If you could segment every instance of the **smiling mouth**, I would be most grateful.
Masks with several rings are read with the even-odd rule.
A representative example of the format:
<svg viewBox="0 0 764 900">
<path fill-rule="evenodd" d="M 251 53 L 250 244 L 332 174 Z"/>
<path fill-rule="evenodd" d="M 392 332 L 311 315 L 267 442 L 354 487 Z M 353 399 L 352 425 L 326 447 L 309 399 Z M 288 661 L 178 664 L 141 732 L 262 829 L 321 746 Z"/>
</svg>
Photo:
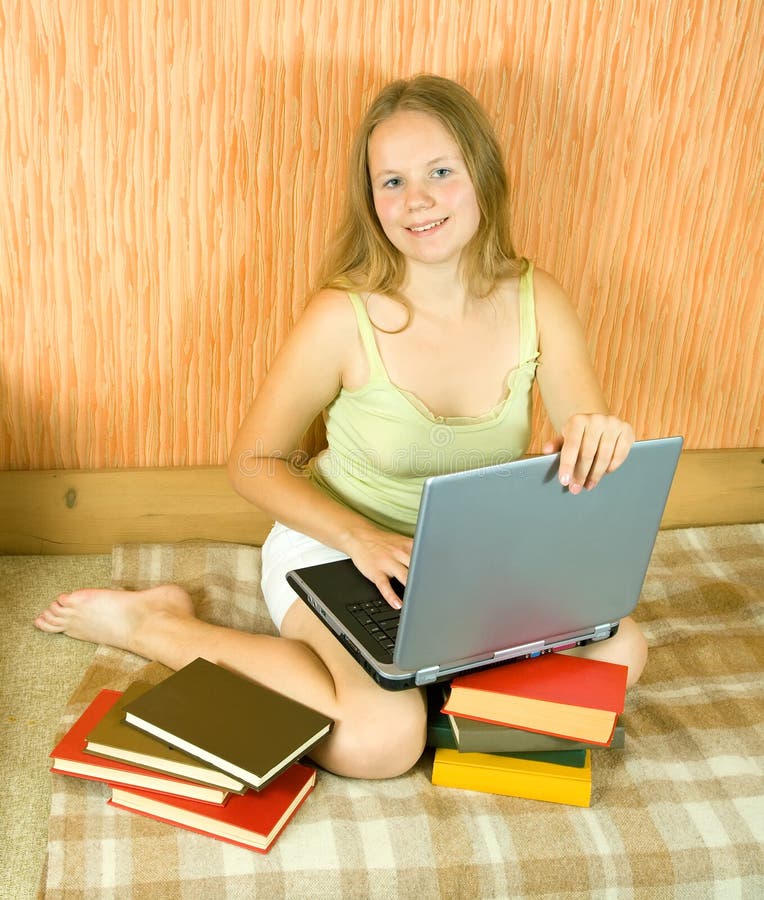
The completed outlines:
<svg viewBox="0 0 764 900">
<path fill-rule="evenodd" d="M 413 226 L 406 228 L 411 232 L 419 234 L 420 233 L 424 233 L 433 229 L 443 224 L 448 219 L 446 217 L 439 220 L 419 226 Z"/>
</svg>

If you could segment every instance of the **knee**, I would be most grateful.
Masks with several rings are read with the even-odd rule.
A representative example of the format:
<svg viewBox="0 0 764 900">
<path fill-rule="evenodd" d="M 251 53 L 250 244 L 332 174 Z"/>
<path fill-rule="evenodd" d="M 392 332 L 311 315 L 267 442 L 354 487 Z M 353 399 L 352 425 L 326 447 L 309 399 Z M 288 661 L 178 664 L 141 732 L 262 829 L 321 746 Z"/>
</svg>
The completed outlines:
<svg viewBox="0 0 764 900">
<path fill-rule="evenodd" d="M 572 654 L 623 665 L 628 667 L 627 680 L 627 687 L 634 685 L 639 679 L 646 664 L 648 652 L 647 643 L 641 630 L 631 617 L 625 617 L 620 623 L 616 635 L 606 640 L 569 651 L 561 651 Z"/>
<path fill-rule="evenodd" d="M 638 681 L 646 665 L 648 653 L 648 645 L 643 633 L 637 624 L 630 616 L 622 620 L 618 633 L 620 644 L 619 653 L 622 663 L 628 666 L 627 687 L 632 686 Z"/>
<path fill-rule="evenodd" d="M 403 774 L 415 765 L 424 750 L 426 739 L 426 705 L 418 690 L 401 695 L 385 695 L 378 703 L 368 702 L 349 711 L 336 726 L 325 760 L 316 760 L 336 773 L 351 777 L 370 779 L 392 778 Z"/>
</svg>

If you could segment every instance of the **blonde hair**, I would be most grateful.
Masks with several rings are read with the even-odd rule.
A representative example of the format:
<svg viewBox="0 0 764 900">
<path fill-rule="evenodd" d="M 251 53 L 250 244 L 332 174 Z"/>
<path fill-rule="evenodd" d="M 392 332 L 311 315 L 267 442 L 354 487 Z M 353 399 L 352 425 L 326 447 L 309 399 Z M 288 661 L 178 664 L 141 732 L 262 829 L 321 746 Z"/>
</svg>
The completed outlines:
<svg viewBox="0 0 764 900">
<path fill-rule="evenodd" d="M 460 150 L 472 181 L 481 215 L 477 231 L 461 254 L 461 272 L 467 289 L 474 297 L 484 297 L 491 293 L 500 279 L 520 275 L 527 269 L 527 260 L 516 255 L 511 243 L 509 219 L 509 190 L 500 147 L 488 118 L 477 100 L 459 84 L 439 76 L 424 74 L 390 83 L 375 98 L 360 125 L 351 148 L 348 190 L 341 224 L 323 259 L 318 276 L 318 287 L 375 292 L 401 299 L 400 290 L 405 274 L 405 259 L 384 234 L 375 210 L 368 167 L 368 141 L 374 128 L 401 110 L 423 112 L 436 117 L 453 137 Z"/>
</svg>

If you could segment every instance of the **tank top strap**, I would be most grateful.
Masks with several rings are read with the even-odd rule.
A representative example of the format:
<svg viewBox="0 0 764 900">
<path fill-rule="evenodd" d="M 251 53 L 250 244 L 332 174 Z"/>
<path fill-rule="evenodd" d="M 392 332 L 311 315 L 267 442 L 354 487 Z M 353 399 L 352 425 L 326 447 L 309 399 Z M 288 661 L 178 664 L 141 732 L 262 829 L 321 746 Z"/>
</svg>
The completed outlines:
<svg viewBox="0 0 764 900">
<path fill-rule="evenodd" d="M 539 353 L 535 306 L 533 278 L 533 263 L 529 262 L 526 272 L 521 276 L 519 284 L 520 341 L 520 363 L 535 359 Z"/>
<path fill-rule="evenodd" d="M 362 343 L 366 353 L 370 368 L 370 378 L 381 378 L 389 380 L 377 346 L 373 328 L 364 303 L 357 293 L 347 292 L 355 312 L 358 328 Z"/>
</svg>

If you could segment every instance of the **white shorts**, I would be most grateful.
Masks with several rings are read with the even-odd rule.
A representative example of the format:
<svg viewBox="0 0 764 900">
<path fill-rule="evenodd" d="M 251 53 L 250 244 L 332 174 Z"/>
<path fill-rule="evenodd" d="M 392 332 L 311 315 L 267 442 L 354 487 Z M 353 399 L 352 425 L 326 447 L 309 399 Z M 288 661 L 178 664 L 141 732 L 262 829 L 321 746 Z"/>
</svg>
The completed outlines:
<svg viewBox="0 0 764 900">
<path fill-rule="evenodd" d="M 262 546 L 262 570 L 261 585 L 264 598 L 273 622 L 280 631 L 283 619 L 287 611 L 298 598 L 293 589 L 286 581 L 286 573 L 293 569 L 348 558 L 346 554 L 331 548 L 308 536 L 276 522 Z"/>
</svg>

